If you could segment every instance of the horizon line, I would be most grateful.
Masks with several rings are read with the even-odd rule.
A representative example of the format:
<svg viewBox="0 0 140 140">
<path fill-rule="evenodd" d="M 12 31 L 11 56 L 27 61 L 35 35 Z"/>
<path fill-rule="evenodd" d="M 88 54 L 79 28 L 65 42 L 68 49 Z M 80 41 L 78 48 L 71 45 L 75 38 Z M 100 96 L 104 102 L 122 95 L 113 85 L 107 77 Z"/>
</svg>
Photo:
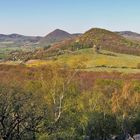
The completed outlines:
<svg viewBox="0 0 140 140">
<path fill-rule="evenodd" d="M 135 33 L 140 34 L 140 33 L 132 30 L 117 30 L 119 31 L 115 30 L 110 30 L 105 28 L 97 27 L 92 27 L 94 28 L 89 28 L 89 29 L 83 32 L 73 32 L 73 33 L 63 29 L 57 28 L 49 32 L 45 35 L 37 35 L 33 34 L 35 35 L 30 35 L 28 34 L 29 35 L 22 33 L 15 32 L 11 33 L 0 33 L 0 35 L 8 35 L 6 36 L 11 35 L 15 35 L 13 34 L 17 35 L 28 36 L 32 37 L 30 36 L 37 37 L 43 37 L 51 33 L 52 32 L 56 31 L 54 30 L 59 30 L 64 31 L 70 34 L 83 34 L 87 31 L 91 29 L 97 28 L 102 29 L 103 29 L 113 32 L 131 32 Z"/>
</svg>

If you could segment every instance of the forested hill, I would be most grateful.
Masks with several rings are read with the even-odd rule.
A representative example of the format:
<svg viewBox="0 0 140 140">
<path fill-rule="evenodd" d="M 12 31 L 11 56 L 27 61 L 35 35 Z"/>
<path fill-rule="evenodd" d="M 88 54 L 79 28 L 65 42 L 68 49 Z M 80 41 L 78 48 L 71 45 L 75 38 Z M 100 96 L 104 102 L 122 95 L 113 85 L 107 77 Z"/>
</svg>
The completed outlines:
<svg viewBox="0 0 140 140">
<path fill-rule="evenodd" d="M 118 34 L 104 29 L 94 28 L 92 29 L 91 29 L 84 34 L 79 38 L 79 43 L 85 46 L 89 47 L 93 47 L 93 45 L 95 45 L 101 47 L 103 49 L 110 51 L 116 52 L 129 54 L 140 55 L 140 44 L 131 40 L 125 38 L 120 35 L 118 35 Z"/>
</svg>

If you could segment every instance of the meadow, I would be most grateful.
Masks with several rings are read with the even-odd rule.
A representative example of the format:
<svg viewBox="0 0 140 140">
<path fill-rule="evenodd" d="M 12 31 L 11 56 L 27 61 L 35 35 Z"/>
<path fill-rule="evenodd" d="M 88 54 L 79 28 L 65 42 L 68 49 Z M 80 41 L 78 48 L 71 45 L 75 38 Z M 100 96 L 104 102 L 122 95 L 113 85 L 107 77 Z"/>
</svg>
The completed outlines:
<svg viewBox="0 0 140 140">
<path fill-rule="evenodd" d="M 52 63 L 57 63 L 63 66 L 69 67 L 73 67 L 74 64 L 77 63 L 83 62 L 85 66 L 83 67 L 85 68 L 80 68 L 80 70 L 85 71 L 109 71 L 107 72 L 115 71 L 129 73 L 136 73 L 140 72 L 140 68 L 139 70 L 137 67 L 140 62 L 140 57 L 138 56 L 123 54 L 115 53 L 107 51 L 102 50 L 100 54 L 95 53 L 93 50 L 94 49 L 88 48 L 90 49 L 82 49 L 77 51 L 73 53 L 67 53 L 54 58 L 56 59 L 54 60 L 28 60 L 30 61 L 26 62 L 26 65 L 30 67 L 35 66 L 46 65 Z"/>
</svg>

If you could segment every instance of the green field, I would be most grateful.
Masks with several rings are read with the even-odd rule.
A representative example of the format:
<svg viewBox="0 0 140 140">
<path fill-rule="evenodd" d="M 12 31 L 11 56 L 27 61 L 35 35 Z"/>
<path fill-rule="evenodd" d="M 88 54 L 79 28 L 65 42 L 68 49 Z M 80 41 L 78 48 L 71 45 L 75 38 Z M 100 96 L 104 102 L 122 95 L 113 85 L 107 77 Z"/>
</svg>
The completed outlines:
<svg viewBox="0 0 140 140">
<path fill-rule="evenodd" d="M 84 64 L 84 67 L 81 67 L 80 70 L 85 71 L 106 71 L 110 72 L 114 71 L 128 73 L 136 73 L 140 72 L 140 68 L 139 70 L 137 67 L 140 62 L 140 57 L 138 56 L 123 54 L 115 53 L 107 51 L 102 50 L 99 54 L 95 53 L 95 51 L 94 50 L 90 48 L 91 49 L 83 49 L 76 51 L 72 53 L 66 53 L 62 55 L 57 56 L 55 59 L 47 60 L 31 60 L 25 64 L 28 66 L 37 66 L 51 64 L 58 64 L 64 66 L 75 68 L 78 68 L 78 65 L 82 63 L 83 66 Z M 12 47 L 1 47 L 0 50 L 0 59 L 3 59 L 7 57 L 10 52 L 18 50 L 26 51 L 30 51 L 32 49 L 30 48 Z M 21 63 L 16 61 L 12 62 L 13 61 L 8 61 L 3 63 L 12 65 L 11 64 L 15 65 Z"/>
<path fill-rule="evenodd" d="M 71 54 L 66 54 L 58 56 L 55 60 L 35 60 L 25 63 L 29 66 L 37 66 L 51 64 L 55 63 L 63 65 L 70 67 L 74 67 L 76 68 L 81 62 L 84 66 L 84 68 L 80 68 L 83 70 L 88 71 L 115 71 L 129 73 L 136 73 L 140 72 L 140 69 L 137 69 L 137 66 L 140 62 L 140 57 L 138 56 L 128 55 L 124 54 L 114 53 L 107 51 L 101 51 L 101 54 L 97 54 L 91 49 L 84 49 L 82 50 L 76 51 L 75 53 Z"/>
<path fill-rule="evenodd" d="M 1 43 L 0 45 L 0 59 L 4 59 L 8 57 L 9 53 L 13 51 L 31 51 L 35 49 L 37 47 L 35 46 L 25 47 L 21 47 L 14 45 L 16 46 L 6 46 L 8 47 L 4 46 L 1 47 Z"/>
</svg>

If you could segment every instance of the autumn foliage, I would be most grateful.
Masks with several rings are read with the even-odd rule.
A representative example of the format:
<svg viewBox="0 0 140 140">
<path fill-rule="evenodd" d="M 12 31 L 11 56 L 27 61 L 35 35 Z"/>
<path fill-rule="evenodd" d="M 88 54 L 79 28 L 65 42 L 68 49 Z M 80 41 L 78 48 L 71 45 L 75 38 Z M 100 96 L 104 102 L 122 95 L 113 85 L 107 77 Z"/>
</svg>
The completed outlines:
<svg viewBox="0 0 140 140">
<path fill-rule="evenodd" d="M 116 72 L 109 73 L 109 72 L 81 72 L 75 69 L 59 68 L 59 65 L 49 65 L 41 67 L 34 67 L 30 68 L 23 65 L 14 66 L 6 65 L 1 65 L 0 68 L 0 138 L 4 140 L 14 139 L 39 140 L 49 139 L 50 140 L 56 139 L 69 140 L 73 139 L 80 140 L 85 138 L 96 139 L 106 139 L 123 133 L 135 134 L 139 132 L 140 100 L 140 74 L 124 74 Z"/>
</svg>

